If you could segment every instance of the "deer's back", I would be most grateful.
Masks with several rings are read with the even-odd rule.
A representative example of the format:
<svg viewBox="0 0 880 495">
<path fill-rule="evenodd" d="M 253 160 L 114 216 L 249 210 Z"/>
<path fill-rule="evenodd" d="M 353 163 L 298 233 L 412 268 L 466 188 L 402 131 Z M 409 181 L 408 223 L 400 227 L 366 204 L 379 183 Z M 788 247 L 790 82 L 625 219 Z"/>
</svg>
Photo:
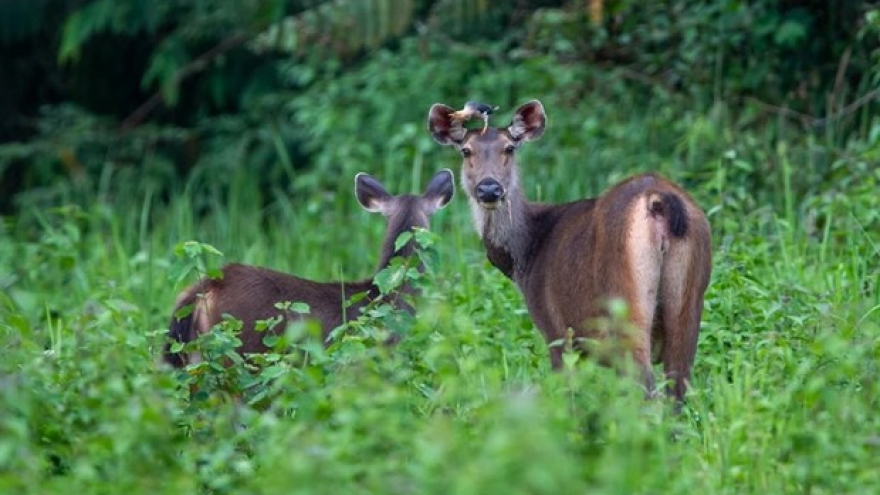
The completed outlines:
<svg viewBox="0 0 880 495">
<path fill-rule="evenodd" d="M 344 322 L 346 318 L 345 301 L 356 293 L 368 290 L 371 285 L 367 282 L 348 283 L 334 282 L 321 283 L 268 269 L 239 264 L 230 264 L 223 268 L 223 278 L 204 281 L 198 289 L 205 294 L 197 310 L 205 311 L 206 319 L 212 325 L 221 320 L 224 313 L 243 321 L 241 337 L 243 352 L 258 352 L 266 349 L 262 343 L 263 333 L 255 331 L 254 322 L 280 316 L 286 321 L 299 318 L 298 314 L 277 308 L 275 304 L 286 302 L 301 302 L 309 305 L 310 312 L 306 317 L 315 319 L 320 322 L 324 336 Z M 283 322 L 278 328 L 284 329 Z M 356 310 L 349 307 L 348 312 Z"/>
<path fill-rule="evenodd" d="M 565 331 L 566 327 L 580 328 L 591 318 L 605 314 L 609 298 L 632 300 L 641 281 L 633 277 L 632 252 L 640 250 L 657 250 L 660 263 L 669 252 L 695 244 L 708 253 L 708 224 L 703 214 L 684 191 L 667 180 L 652 174 L 642 174 L 619 183 L 597 198 L 556 205 L 530 204 L 531 247 L 524 268 L 515 272 L 513 278 L 521 289 L 537 326 L 555 334 Z M 646 224 L 641 221 L 651 215 L 645 206 L 648 196 L 657 194 L 674 194 L 681 199 L 687 212 L 688 234 L 679 240 L 668 234 L 669 242 L 662 250 L 660 245 L 652 243 L 651 233 L 638 232 Z M 648 240 L 644 245 L 634 245 L 642 239 Z M 550 338 L 563 338 L 562 333 Z M 705 265 L 708 274 L 708 261 Z"/>
</svg>

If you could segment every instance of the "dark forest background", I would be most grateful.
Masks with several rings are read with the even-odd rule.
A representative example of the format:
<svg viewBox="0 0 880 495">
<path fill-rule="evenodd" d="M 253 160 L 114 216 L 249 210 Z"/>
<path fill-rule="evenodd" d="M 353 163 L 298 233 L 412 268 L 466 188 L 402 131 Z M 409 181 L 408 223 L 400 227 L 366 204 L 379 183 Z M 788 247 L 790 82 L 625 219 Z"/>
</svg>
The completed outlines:
<svg viewBox="0 0 880 495">
<path fill-rule="evenodd" d="M 800 191 L 834 184 L 841 176 L 863 173 L 858 164 L 848 163 L 854 138 L 876 151 L 878 78 L 878 5 L 854 0 L 719 0 L 710 2 L 610 0 L 489 2 L 485 0 L 245 0 L 225 3 L 211 0 L 5 0 L 0 7 L 0 212 L 12 214 L 24 204 L 53 205 L 82 183 L 99 181 L 102 174 L 131 176 L 133 188 L 148 185 L 165 197 L 194 174 L 210 178 L 219 188 L 238 168 L 265 187 L 281 187 L 288 193 L 334 187 L 340 173 L 348 173 L 352 164 L 376 162 L 424 143 L 423 122 L 428 105 L 438 100 L 458 105 L 466 99 L 486 99 L 508 112 L 526 98 L 540 97 L 552 109 L 560 147 L 576 147 L 585 122 L 595 118 L 600 129 L 604 113 L 632 114 L 635 109 L 649 109 L 674 128 L 677 117 L 694 112 L 721 118 L 745 138 L 752 134 L 772 148 L 777 139 L 811 139 L 814 144 L 795 178 Z M 754 193 L 773 188 L 763 170 L 741 172 L 736 180 Z M 657 143 L 659 154 L 681 152 L 670 143 Z"/>
</svg>

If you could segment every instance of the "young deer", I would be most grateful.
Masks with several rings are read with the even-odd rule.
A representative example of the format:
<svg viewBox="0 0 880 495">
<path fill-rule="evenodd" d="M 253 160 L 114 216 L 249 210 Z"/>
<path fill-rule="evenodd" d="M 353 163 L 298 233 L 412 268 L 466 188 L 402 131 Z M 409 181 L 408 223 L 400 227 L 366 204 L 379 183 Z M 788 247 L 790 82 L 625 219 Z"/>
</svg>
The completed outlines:
<svg viewBox="0 0 880 495">
<path fill-rule="evenodd" d="M 254 322 L 280 316 L 284 319 L 280 327 L 298 316 L 274 307 L 277 302 L 304 302 L 311 308 L 308 317 L 319 321 L 325 340 L 331 331 L 350 319 L 356 318 L 367 303 L 381 296 L 372 279 L 352 282 L 316 282 L 268 269 L 238 264 L 230 264 L 223 267 L 223 278 L 202 280 L 185 290 L 177 299 L 174 314 L 187 305 L 193 308 L 188 315 L 180 318 L 172 317 L 168 334 L 175 341 L 187 343 L 207 332 L 227 314 L 240 319 L 244 326 L 239 336 L 242 342 L 238 352 L 247 353 L 264 352 L 269 349 L 262 342 L 264 334 L 255 330 Z M 355 191 L 358 202 L 368 211 L 382 213 L 386 218 L 386 231 L 378 270 L 386 268 L 394 257 L 414 257 L 415 242 L 411 240 L 396 250 L 395 243 L 399 235 L 417 228 L 429 228 L 429 218 L 434 212 L 448 204 L 454 193 L 453 173 L 447 169 L 439 172 L 431 179 L 424 193 L 418 196 L 408 194 L 397 196 L 390 195 L 379 181 L 362 172 L 355 177 Z M 164 356 L 167 362 L 179 368 L 200 358 L 172 352 L 169 343 Z M 399 296 L 403 293 L 412 293 L 413 289 L 407 283 L 395 293 L 389 295 L 391 305 L 412 313 L 412 308 Z M 346 307 L 346 303 L 354 294 L 366 293 L 367 297 Z"/>
<path fill-rule="evenodd" d="M 695 356 L 704 294 L 710 278 L 711 264 L 710 229 L 705 215 L 683 189 L 655 174 L 636 175 L 618 184 L 597 198 L 559 204 L 537 204 L 525 199 L 517 169 L 516 151 L 522 143 L 540 138 L 547 122 L 543 107 L 537 99 L 520 106 L 508 128 L 470 131 L 449 115 L 455 110 L 443 104 L 434 104 L 429 111 L 428 128 L 437 143 L 454 146 L 463 156 L 461 180 L 470 202 L 474 222 L 492 264 L 516 283 L 523 295 L 531 317 L 549 343 L 566 338 L 571 328 L 580 347 L 584 338 L 599 339 L 612 334 L 611 345 L 627 348 L 643 377 L 648 393 L 653 393 L 652 350 L 663 364 L 666 377 L 672 382 L 669 391 L 679 403 L 683 400 Z M 608 303 L 616 297 L 628 305 L 628 328 L 607 329 L 602 327 L 603 317 L 609 316 Z M 563 347 L 551 346 L 550 353 L 553 368 L 561 367 Z"/>
</svg>

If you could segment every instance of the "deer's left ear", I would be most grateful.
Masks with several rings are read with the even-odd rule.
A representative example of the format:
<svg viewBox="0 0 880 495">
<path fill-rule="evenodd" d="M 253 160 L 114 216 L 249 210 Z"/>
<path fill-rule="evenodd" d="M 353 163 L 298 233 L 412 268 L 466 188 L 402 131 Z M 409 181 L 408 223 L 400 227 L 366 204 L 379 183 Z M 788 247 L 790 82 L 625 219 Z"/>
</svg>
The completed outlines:
<svg viewBox="0 0 880 495">
<path fill-rule="evenodd" d="M 524 142 L 538 139 L 542 135 L 546 125 L 546 116 L 542 104 L 537 100 L 532 100 L 519 107 L 514 115 L 513 120 L 507 130 L 513 139 Z"/>
<path fill-rule="evenodd" d="M 460 144 L 464 138 L 467 131 L 461 122 L 452 118 L 451 115 L 455 110 L 447 105 L 439 103 L 435 103 L 430 108 L 428 118 L 428 129 L 435 141 L 443 145 L 447 145 Z"/>
<path fill-rule="evenodd" d="M 365 173 L 358 173 L 355 177 L 355 193 L 358 201 L 365 210 L 372 212 L 378 212 L 383 213 L 391 196 L 380 182 L 371 176 Z"/>
</svg>

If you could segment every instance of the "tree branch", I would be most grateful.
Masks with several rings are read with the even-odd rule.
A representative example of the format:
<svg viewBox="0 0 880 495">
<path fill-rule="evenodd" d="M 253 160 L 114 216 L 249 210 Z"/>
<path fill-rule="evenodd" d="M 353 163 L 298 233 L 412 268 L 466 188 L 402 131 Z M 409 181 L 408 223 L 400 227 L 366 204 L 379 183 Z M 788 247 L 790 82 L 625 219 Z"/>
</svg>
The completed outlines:
<svg viewBox="0 0 880 495">
<path fill-rule="evenodd" d="M 839 110 L 825 117 L 817 117 L 790 109 L 790 108 L 773 105 L 762 101 L 752 97 L 744 97 L 743 100 L 754 104 L 768 111 L 785 117 L 796 118 L 806 127 L 820 127 L 838 120 L 853 113 L 863 106 L 869 103 L 880 96 L 880 88 L 875 88 Z"/>
<path fill-rule="evenodd" d="M 784 107 L 771 104 L 750 96 L 746 96 L 741 99 L 746 102 L 751 103 L 768 112 L 788 118 L 794 118 L 798 120 L 806 127 L 810 126 L 817 119 L 814 116 L 793 110 L 787 107 Z"/>
<path fill-rule="evenodd" d="M 178 70 L 173 77 L 175 86 L 181 84 L 183 80 L 206 69 L 211 61 L 232 49 L 244 43 L 251 38 L 251 34 L 239 34 L 225 39 L 210 49 L 200 55 Z M 142 104 L 129 115 L 122 123 L 120 127 L 121 132 L 126 132 L 137 126 L 157 107 L 164 102 L 161 90 L 157 90 Z"/>
<path fill-rule="evenodd" d="M 813 123 L 814 126 L 820 126 L 830 122 L 832 122 L 853 113 L 863 106 L 880 96 L 880 88 L 875 88 L 875 89 L 865 94 L 848 105 L 844 106 L 837 112 L 824 118 L 816 119 Z"/>
</svg>

